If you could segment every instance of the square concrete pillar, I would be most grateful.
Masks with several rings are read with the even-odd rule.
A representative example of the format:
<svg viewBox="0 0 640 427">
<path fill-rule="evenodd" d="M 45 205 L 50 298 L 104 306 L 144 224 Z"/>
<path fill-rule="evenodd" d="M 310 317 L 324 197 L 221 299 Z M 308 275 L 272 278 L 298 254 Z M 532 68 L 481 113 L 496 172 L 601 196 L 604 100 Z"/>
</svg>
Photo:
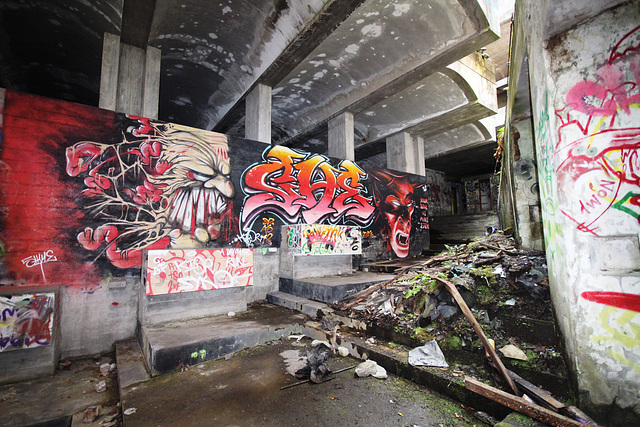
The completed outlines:
<svg viewBox="0 0 640 427">
<path fill-rule="evenodd" d="M 158 119 L 159 101 L 160 75 L 161 67 L 161 50 L 147 45 L 146 50 L 146 55 L 144 79 L 143 100 L 143 109 L 142 114 L 144 117 Z"/>
<path fill-rule="evenodd" d="M 272 88 L 263 84 L 258 84 L 246 97 L 245 135 L 245 138 L 271 144 L 271 102 Z"/>
<path fill-rule="evenodd" d="M 99 107 L 104 109 L 116 111 L 116 102 L 118 83 L 118 74 L 120 55 L 120 37 L 110 33 L 104 33 L 101 72 L 99 103 Z"/>
<path fill-rule="evenodd" d="M 328 124 L 328 153 L 329 157 L 332 157 L 354 161 L 355 160 L 354 139 L 354 117 L 352 113 L 346 112 L 330 120 Z"/>
<path fill-rule="evenodd" d="M 394 170 L 425 176 L 424 151 L 424 142 L 423 138 L 413 138 L 408 132 L 401 132 L 386 139 L 387 167 Z"/>
<path fill-rule="evenodd" d="M 424 139 L 421 137 L 415 137 L 413 142 L 415 150 L 415 174 L 423 176 L 426 176 L 425 156 L 424 149 Z"/>
<path fill-rule="evenodd" d="M 104 33 L 99 103 L 100 108 L 157 119 L 158 113 L 161 60 L 161 50 L 149 46 L 145 49 L 122 43 L 119 36 L 108 33 Z"/>
<path fill-rule="evenodd" d="M 120 50 L 120 60 L 118 74 L 118 83 L 116 111 L 129 114 L 142 115 L 142 100 L 143 96 L 146 54 L 143 49 L 127 44 L 121 43 Z"/>
</svg>

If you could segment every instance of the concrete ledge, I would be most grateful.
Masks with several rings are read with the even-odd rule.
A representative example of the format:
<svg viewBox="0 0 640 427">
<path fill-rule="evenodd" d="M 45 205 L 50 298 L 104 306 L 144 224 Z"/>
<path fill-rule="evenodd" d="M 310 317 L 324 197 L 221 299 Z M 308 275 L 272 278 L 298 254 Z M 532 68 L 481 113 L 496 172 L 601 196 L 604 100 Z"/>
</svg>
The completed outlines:
<svg viewBox="0 0 640 427">
<path fill-rule="evenodd" d="M 301 332 L 304 316 L 280 307 L 265 304 L 251 309 L 234 317 L 223 315 L 153 326 L 142 326 L 140 330 L 140 339 L 144 356 L 152 375 L 162 374 L 179 368 L 179 366 L 193 365 L 230 354 L 245 348 Z"/>
</svg>

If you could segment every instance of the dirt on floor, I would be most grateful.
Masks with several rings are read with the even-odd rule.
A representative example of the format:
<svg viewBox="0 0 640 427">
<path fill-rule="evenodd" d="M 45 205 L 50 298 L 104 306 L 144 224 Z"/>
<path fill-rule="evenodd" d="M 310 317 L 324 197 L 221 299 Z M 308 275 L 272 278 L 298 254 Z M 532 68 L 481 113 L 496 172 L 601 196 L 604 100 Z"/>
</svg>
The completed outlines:
<svg viewBox="0 0 640 427">
<path fill-rule="evenodd" d="M 317 384 L 309 382 L 285 389 L 280 388 L 301 381 L 289 373 L 282 353 L 294 351 L 303 352 L 309 348 L 310 339 L 300 341 L 283 339 L 239 352 L 228 360 L 217 360 L 190 367 L 186 370 L 168 374 L 137 385 L 126 392 L 123 401 L 124 421 L 126 426 L 259 426 L 263 427 L 351 425 L 374 426 L 479 426 L 485 425 L 458 403 L 404 379 L 391 375 L 387 379 L 357 378 L 353 369 L 334 374 L 334 379 Z M 336 355 L 329 358 L 328 365 L 334 371 L 359 364 L 361 360 Z"/>
</svg>

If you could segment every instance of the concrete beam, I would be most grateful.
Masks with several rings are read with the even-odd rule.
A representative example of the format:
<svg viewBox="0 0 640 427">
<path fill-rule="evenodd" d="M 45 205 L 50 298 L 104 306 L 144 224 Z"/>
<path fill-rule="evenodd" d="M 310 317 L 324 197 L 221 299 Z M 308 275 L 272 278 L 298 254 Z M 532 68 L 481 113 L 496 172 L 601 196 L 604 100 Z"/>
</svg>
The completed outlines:
<svg viewBox="0 0 640 427">
<path fill-rule="evenodd" d="M 370 58 L 364 53 L 350 60 L 353 67 L 362 70 L 358 75 L 363 83 L 358 85 L 343 85 L 334 96 L 325 96 L 320 93 L 308 91 L 300 93 L 299 88 L 313 84 L 314 63 L 308 61 L 300 66 L 298 72 L 290 77 L 298 79 L 294 90 L 285 85 L 279 96 L 282 98 L 278 106 L 274 101 L 274 109 L 283 109 L 281 126 L 286 127 L 290 134 L 277 142 L 284 145 L 295 145 L 297 141 L 307 139 L 309 134 L 329 120 L 347 110 L 357 115 L 417 83 L 450 64 L 480 49 L 498 38 L 500 29 L 492 11 L 483 1 L 466 0 L 459 2 L 459 7 L 466 13 L 473 25 L 474 32 L 461 37 L 456 41 L 450 38 L 447 42 L 431 49 L 431 54 L 419 55 L 401 65 L 396 64 L 392 69 L 378 69 L 367 62 Z M 327 43 L 322 46 L 324 55 L 322 59 L 326 64 L 341 57 L 333 45 Z M 293 96 L 311 101 L 308 105 L 298 106 L 296 112 L 286 106 Z M 397 48 L 389 38 L 379 38 L 375 51 Z M 351 25 L 353 30 L 358 28 L 359 13 L 364 12 L 361 8 L 344 25 Z M 400 31 L 407 37 L 416 35 L 403 29 L 394 32 Z M 351 32 L 343 31 L 343 37 L 350 37 Z M 340 28 L 333 37 L 339 37 Z M 369 74 L 366 83 L 363 76 Z M 363 59 L 362 65 L 356 61 Z M 447 19 L 443 14 L 441 19 Z"/>
<path fill-rule="evenodd" d="M 149 36 L 154 16 L 156 0 L 124 0 L 123 8 L 121 38 L 123 43 L 145 49 L 148 43 Z"/>
<path fill-rule="evenodd" d="M 333 157 L 355 161 L 354 140 L 354 115 L 348 112 L 346 112 L 329 121 L 328 126 L 328 153 L 329 157 Z"/>
<path fill-rule="evenodd" d="M 362 4 L 365 0 L 329 0 L 315 17 L 280 54 L 257 80 L 257 82 L 273 87 L 279 83 L 305 58 L 327 38 L 348 16 Z M 250 88 L 244 95 L 240 96 L 213 128 L 214 131 L 225 133 L 236 123 L 241 119 L 244 112 L 243 105 L 248 94 L 254 88 Z"/>
<path fill-rule="evenodd" d="M 271 98 L 272 92 L 271 87 L 263 84 L 258 84 L 248 95 L 246 101 L 245 132 L 245 138 L 271 144 Z"/>
</svg>

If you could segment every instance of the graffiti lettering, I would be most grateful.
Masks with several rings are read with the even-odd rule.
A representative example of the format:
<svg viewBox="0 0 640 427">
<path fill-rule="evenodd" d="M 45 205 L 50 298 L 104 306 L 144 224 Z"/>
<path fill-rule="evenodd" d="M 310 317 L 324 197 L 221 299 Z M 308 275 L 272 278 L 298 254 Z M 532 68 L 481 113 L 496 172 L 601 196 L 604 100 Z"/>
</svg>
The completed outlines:
<svg viewBox="0 0 640 427">
<path fill-rule="evenodd" d="M 274 218 L 263 218 L 263 225 L 261 231 L 265 233 L 264 236 L 264 242 L 268 245 L 272 245 L 273 230 Z"/>
<path fill-rule="evenodd" d="M 48 251 L 22 259 L 22 263 L 28 268 L 31 268 L 36 266 L 40 266 L 41 271 L 43 278 L 44 283 L 46 283 L 46 278 L 43 267 L 43 264 L 50 262 L 54 262 L 58 260 L 54 255 L 52 250 L 48 250 Z"/>
<path fill-rule="evenodd" d="M 335 223 L 340 220 L 353 222 L 362 225 L 368 224 L 372 218 L 374 210 L 371 197 L 366 195 L 366 190 L 360 181 L 366 178 L 366 173 L 354 163 L 348 160 L 341 161 L 336 169 L 325 156 L 310 153 L 304 154 L 283 146 L 276 146 L 266 150 L 263 155 L 264 161 L 249 168 L 245 173 L 242 180 L 244 192 L 247 196 L 241 214 L 241 229 L 245 230 L 251 227 L 256 218 L 265 211 L 273 212 L 283 217 L 286 222 L 295 223 L 302 221 L 309 224 L 328 222 Z"/>
<path fill-rule="evenodd" d="M 356 254 L 361 253 L 361 233 L 359 227 L 351 226 L 344 226 L 320 224 L 312 224 L 308 225 L 302 224 L 296 225 L 288 226 L 287 232 L 289 244 L 289 251 L 295 254 L 310 255 L 345 254 Z"/>
<path fill-rule="evenodd" d="M 196 250 L 155 250 L 149 251 L 149 260 L 147 268 L 147 295 L 217 289 L 226 287 L 245 286 L 251 286 L 253 282 L 253 255 L 251 249 L 198 249 Z"/>
</svg>

